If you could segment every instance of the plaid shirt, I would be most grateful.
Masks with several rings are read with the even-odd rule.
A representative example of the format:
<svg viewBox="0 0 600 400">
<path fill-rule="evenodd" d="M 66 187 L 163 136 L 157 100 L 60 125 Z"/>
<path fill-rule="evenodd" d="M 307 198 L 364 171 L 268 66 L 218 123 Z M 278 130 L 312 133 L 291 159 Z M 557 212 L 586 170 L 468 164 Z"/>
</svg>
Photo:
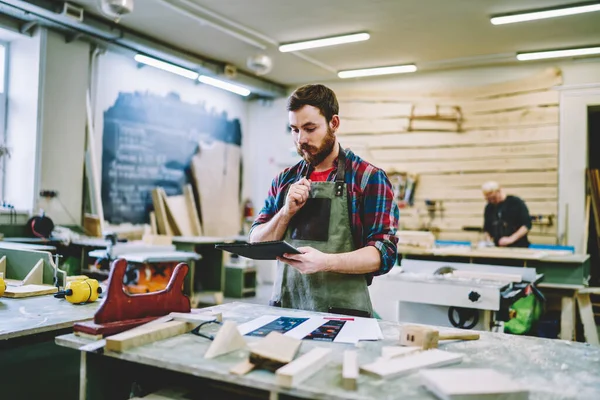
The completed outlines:
<svg viewBox="0 0 600 400">
<path fill-rule="evenodd" d="M 381 257 L 380 269 L 370 275 L 379 275 L 387 273 L 394 266 L 397 256 L 397 245 L 398 239 L 395 235 L 399 219 L 399 210 L 394 198 L 392 186 L 384 171 L 363 160 L 349 150 L 345 150 L 346 154 L 346 165 L 345 180 L 347 188 L 350 213 L 350 222 L 355 248 L 358 249 L 367 246 L 374 246 L 379 250 Z M 307 167 L 306 161 L 302 160 L 295 165 L 282 171 L 273 181 L 264 205 L 252 226 L 251 230 L 256 226 L 267 222 L 283 207 L 288 187 L 299 180 L 306 173 Z M 338 160 L 335 160 L 333 169 L 328 176 L 327 181 L 335 181 Z"/>
</svg>

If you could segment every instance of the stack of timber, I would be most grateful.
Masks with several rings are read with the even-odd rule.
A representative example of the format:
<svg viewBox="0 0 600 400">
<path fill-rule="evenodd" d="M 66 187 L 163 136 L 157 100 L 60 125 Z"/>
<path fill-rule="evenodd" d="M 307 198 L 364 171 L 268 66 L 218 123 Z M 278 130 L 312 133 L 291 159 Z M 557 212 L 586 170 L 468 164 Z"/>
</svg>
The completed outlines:
<svg viewBox="0 0 600 400">
<path fill-rule="evenodd" d="M 562 83 L 561 70 L 552 68 L 526 79 L 486 86 L 433 94 L 413 94 L 384 92 L 374 93 L 339 93 L 341 126 L 338 136 L 342 145 L 352 149 L 360 156 L 389 173 L 404 172 L 420 175 L 414 198 L 414 206 L 401 210 L 400 229 L 411 230 L 431 229 L 440 240 L 479 240 L 479 232 L 464 231 L 464 227 L 482 227 L 485 203 L 480 189 L 483 182 L 493 180 L 499 182 L 507 193 L 521 197 L 529 207 L 530 214 L 547 221 L 558 214 L 558 175 L 559 93 L 551 88 Z M 529 236 L 531 243 L 557 244 L 557 228 L 555 223 L 535 223 Z M 444 204 L 434 212 L 426 206 L 426 200 Z"/>
<path fill-rule="evenodd" d="M 191 185 L 184 186 L 182 195 L 172 196 L 167 196 L 163 188 L 158 187 L 153 190 L 152 195 L 154 210 L 150 215 L 151 227 L 152 233 L 161 235 L 172 236 L 199 236 L 203 234 Z"/>
</svg>

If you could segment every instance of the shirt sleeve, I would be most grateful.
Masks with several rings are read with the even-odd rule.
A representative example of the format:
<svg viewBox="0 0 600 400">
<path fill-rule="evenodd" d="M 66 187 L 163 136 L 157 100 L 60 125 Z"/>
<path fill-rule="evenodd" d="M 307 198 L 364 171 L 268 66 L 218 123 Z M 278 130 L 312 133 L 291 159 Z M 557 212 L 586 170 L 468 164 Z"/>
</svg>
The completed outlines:
<svg viewBox="0 0 600 400">
<path fill-rule="evenodd" d="M 281 175 L 279 175 L 273 179 L 273 180 L 262 208 L 258 214 L 250 229 L 249 235 L 255 227 L 259 225 L 263 224 L 271 220 L 276 213 L 280 210 L 282 202 L 281 195 Z"/>
<path fill-rule="evenodd" d="M 484 223 L 483 228 L 484 232 L 486 232 L 491 236 L 492 236 L 491 217 L 491 213 L 490 206 L 491 205 L 487 204 L 484 210 Z"/>
<path fill-rule="evenodd" d="M 394 198 L 392 186 L 387 176 L 384 171 L 377 169 L 369 178 L 368 182 L 363 192 L 363 227 L 364 243 L 368 246 L 374 246 L 379 250 L 381 259 L 380 269 L 371 274 L 374 276 L 381 275 L 389 272 L 396 262 L 398 237 L 396 235 L 399 219 L 399 210 Z"/>
<path fill-rule="evenodd" d="M 524 201 L 522 199 L 518 199 L 518 203 L 520 208 L 519 215 L 519 221 L 520 225 L 516 228 L 520 228 L 522 226 L 526 226 L 529 231 L 532 227 L 532 223 L 528 208 Z"/>
</svg>

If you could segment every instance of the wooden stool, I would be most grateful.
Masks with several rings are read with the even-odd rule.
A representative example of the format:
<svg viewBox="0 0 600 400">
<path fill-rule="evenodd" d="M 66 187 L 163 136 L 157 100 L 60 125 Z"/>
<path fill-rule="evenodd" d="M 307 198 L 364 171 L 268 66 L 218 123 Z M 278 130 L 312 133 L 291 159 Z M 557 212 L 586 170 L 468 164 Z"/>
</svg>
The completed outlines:
<svg viewBox="0 0 600 400">
<path fill-rule="evenodd" d="M 576 301 L 579 306 L 579 313 L 584 329 L 584 336 L 587 343 L 594 345 L 600 345 L 598 334 L 591 302 L 590 298 L 590 294 L 600 294 L 600 288 L 587 287 L 582 285 L 545 283 L 541 283 L 536 286 L 542 290 L 547 289 L 556 290 L 561 292 L 561 324 L 560 339 L 565 340 L 576 340 Z"/>
</svg>

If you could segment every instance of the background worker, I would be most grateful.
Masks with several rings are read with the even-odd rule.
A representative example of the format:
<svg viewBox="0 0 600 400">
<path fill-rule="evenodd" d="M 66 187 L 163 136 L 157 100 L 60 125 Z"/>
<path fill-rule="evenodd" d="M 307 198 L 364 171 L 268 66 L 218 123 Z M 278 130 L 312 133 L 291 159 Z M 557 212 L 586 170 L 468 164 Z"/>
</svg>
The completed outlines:
<svg viewBox="0 0 600 400">
<path fill-rule="evenodd" d="M 496 246 L 503 247 L 529 247 L 529 243 L 527 235 L 532 226 L 530 214 L 525 202 L 519 197 L 510 195 L 506 195 L 500 186 L 497 182 L 490 181 L 482 184 L 482 189 L 484 197 L 488 203 L 485 208 L 484 215 L 484 231 L 488 240 L 492 240 Z"/>
</svg>

